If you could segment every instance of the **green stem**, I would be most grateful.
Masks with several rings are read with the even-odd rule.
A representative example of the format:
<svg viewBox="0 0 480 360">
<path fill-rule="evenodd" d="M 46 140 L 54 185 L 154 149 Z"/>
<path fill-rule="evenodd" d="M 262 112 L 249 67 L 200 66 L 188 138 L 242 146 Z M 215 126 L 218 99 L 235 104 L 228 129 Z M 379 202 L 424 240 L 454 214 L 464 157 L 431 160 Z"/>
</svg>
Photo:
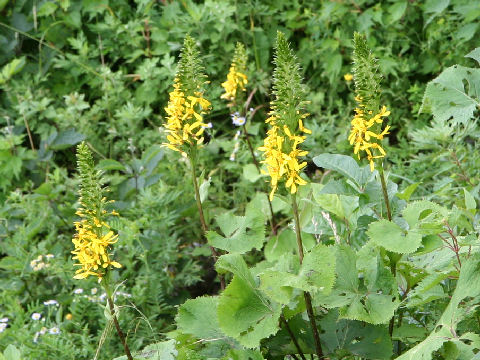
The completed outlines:
<svg viewBox="0 0 480 360">
<path fill-rule="evenodd" d="M 317 355 L 319 359 L 324 359 L 323 353 L 317 326 L 316 325 L 315 317 L 313 309 L 312 304 L 310 293 L 305 291 L 304 296 L 307 312 L 310 322 L 313 334 L 315 345 Z M 302 239 L 301 236 L 301 231 L 299 218 L 299 214 L 296 199 L 296 194 L 291 194 L 292 203 L 292 207 L 294 216 L 295 228 L 298 250 L 299 250 L 300 264 L 302 264 L 304 256 Z"/>
<path fill-rule="evenodd" d="M 378 166 L 382 189 L 384 200 L 386 206 L 387 212 L 387 216 L 389 221 L 392 221 L 392 219 L 390 207 L 390 203 L 389 201 L 387 188 L 384 173 L 383 164 L 380 162 L 379 166 Z"/>
<path fill-rule="evenodd" d="M 306 360 L 306 359 L 296 338 L 294 334 L 290 328 L 286 319 L 284 315 L 282 313 L 280 317 L 280 318 L 284 325 L 298 352 L 302 360 Z"/>
<path fill-rule="evenodd" d="M 194 186 L 195 193 L 195 197 L 200 219 L 201 224 L 204 235 L 205 236 L 208 229 L 207 223 L 206 223 L 200 196 L 196 173 L 196 154 L 194 149 L 190 157 L 189 156 L 192 172 L 192 178 Z M 219 256 L 219 255 L 214 247 L 210 246 L 211 253 L 214 260 L 216 262 Z M 225 280 L 222 274 L 218 274 L 222 291 L 225 289 Z"/>
<path fill-rule="evenodd" d="M 379 166 L 378 166 L 382 189 L 385 204 L 387 212 L 387 217 L 389 221 L 392 221 L 392 218 L 386 183 L 384 173 L 383 164 L 380 162 Z M 390 268 L 393 275 L 396 280 L 396 267 L 398 259 L 393 255 L 396 255 L 390 252 L 387 252 L 390 262 Z M 395 313 L 390 320 L 389 325 L 389 334 L 392 338 L 394 328 L 395 320 Z"/>
<path fill-rule="evenodd" d="M 112 318 L 118 335 L 121 341 L 124 348 L 124 351 L 126 355 L 128 360 L 133 360 L 133 358 L 131 354 L 127 343 L 124 335 L 121 329 L 117 318 L 115 314 L 115 309 L 114 304 L 112 299 L 112 295 L 110 287 L 108 283 L 108 275 L 107 273 L 102 282 L 102 283 L 106 292 L 106 296 Z"/>
</svg>

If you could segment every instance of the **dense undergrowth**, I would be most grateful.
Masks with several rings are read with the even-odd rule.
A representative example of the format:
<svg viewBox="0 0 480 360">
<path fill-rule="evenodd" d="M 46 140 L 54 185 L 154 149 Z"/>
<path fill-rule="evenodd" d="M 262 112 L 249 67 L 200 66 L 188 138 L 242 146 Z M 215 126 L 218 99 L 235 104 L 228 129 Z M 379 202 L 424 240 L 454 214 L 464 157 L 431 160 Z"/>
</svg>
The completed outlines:
<svg viewBox="0 0 480 360">
<path fill-rule="evenodd" d="M 73 238 L 79 209 L 76 146 L 82 142 L 92 151 L 110 200 L 105 209 L 121 214 L 110 218 L 107 224 L 120 236 L 112 251 L 122 267 L 110 273 L 119 320 L 131 350 L 146 359 L 281 359 L 318 353 L 302 292 L 311 293 L 323 352 L 329 359 L 474 359 L 480 350 L 478 241 L 479 159 L 480 52 L 478 47 L 480 4 L 470 0 L 386 1 L 129 1 L 30 1 L 0 2 L 0 279 L 0 359 L 42 359 L 115 359 L 124 353 L 106 306 L 105 289 L 93 279 L 74 280 Z M 295 226 L 291 199 L 281 182 L 269 207 L 270 176 L 258 173 L 249 144 L 259 162 L 263 157 L 271 102 L 275 103 L 274 58 L 277 31 L 284 33 L 298 60 L 305 102 L 296 105 L 308 115 L 302 122 L 309 131 L 301 146 L 307 152 L 297 194 L 300 221 Z M 381 142 L 388 155 L 383 160 L 392 219 L 388 219 L 378 170 L 372 173 L 367 160 L 356 161 L 348 137 L 356 104 L 353 72 L 354 32 L 364 33 L 382 76 L 378 96 L 389 111 L 389 133 Z M 202 95 L 212 104 L 204 114 L 203 144 L 193 160 L 161 145 L 169 142 L 165 129 L 167 104 L 179 63 L 179 55 L 187 33 L 194 39 L 207 78 Z M 237 104 L 221 96 L 238 42 L 246 47 L 245 92 Z M 191 179 L 192 164 L 196 167 L 209 244 L 220 254 L 214 271 L 212 250 L 206 243 Z M 303 229 L 304 261 L 299 263 L 295 228 Z M 297 347 L 287 328 L 297 337 Z"/>
</svg>

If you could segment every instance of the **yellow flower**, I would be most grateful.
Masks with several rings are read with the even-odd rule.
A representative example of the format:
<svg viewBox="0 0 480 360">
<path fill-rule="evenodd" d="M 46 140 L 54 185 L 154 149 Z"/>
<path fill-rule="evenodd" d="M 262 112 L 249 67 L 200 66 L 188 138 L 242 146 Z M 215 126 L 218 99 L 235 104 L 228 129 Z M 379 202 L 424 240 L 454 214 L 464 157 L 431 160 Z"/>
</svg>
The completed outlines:
<svg viewBox="0 0 480 360">
<path fill-rule="evenodd" d="M 75 279 L 84 279 L 91 275 L 102 278 L 105 273 L 103 269 L 107 269 L 110 265 L 116 268 L 122 267 L 120 263 L 111 260 L 111 256 L 108 252 L 109 246 L 117 242 L 118 238 L 106 223 L 102 222 L 97 218 L 93 218 L 93 227 L 88 220 L 84 218 L 80 221 L 74 223 L 76 228 L 76 234 L 72 240 L 76 249 L 72 251 L 73 259 L 79 262 L 74 266 L 81 266 L 76 272 Z"/>
<path fill-rule="evenodd" d="M 167 114 L 167 122 L 165 125 L 168 143 L 161 144 L 186 156 L 184 145 L 202 144 L 204 139 L 202 135 L 205 129 L 208 125 L 203 122 L 203 116 L 210 107 L 210 102 L 204 98 L 202 92 L 197 92 L 192 96 L 185 96 L 178 78 L 175 78 L 173 87 L 175 89 L 169 94 L 170 98 L 167 106 L 165 110 Z"/>
<path fill-rule="evenodd" d="M 248 82 L 247 76 L 243 73 L 236 70 L 235 63 L 230 68 L 227 76 L 227 80 L 220 85 L 225 89 L 225 93 L 221 95 L 221 98 L 232 102 L 236 99 L 237 91 L 246 91 L 246 86 Z"/>
<path fill-rule="evenodd" d="M 389 132 L 390 126 L 387 125 L 382 131 L 381 127 L 383 123 L 383 118 L 390 115 L 390 111 L 384 106 L 379 110 L 381 111 L 373 116 L 371 111 L 368 112 L 368 117 L 365 113 L 361 97 L 358 96 L 354 99 L 359 103 L 357 108 L 355 108 L 355 115 L 351 122 L 352 127 L 348 139 L 350 144 L 354 146 L 354 152 L 360 160 L 360 151 L 365 151 L 372 173 L 374 169 L 374 159 L 382 158 L 387 154 L 380 144 L 380 142 Z M 378 123 L 381 131 L 377 133 L 372 128 Z"/>
<path fill-rule="evenodd" d="M 69 314 L 66 314 L 65 318 L 68 322 L 69 321 L 73 319 L 73 315 L 71 313 L 67 313 Z"/>
<path fill-rule="evenodd" d="M 268 174 L 271 178 L 271 191 L 269 197 L 272 201 L 278 186 L 278 182 L 286 179 L 285 186 L 292 194 L 297 192 L 297 185 L 304 185 L 308 183 L 300 177 L 300 171 L 308 164 L 304 162 L 299 163 L 299 157 L 307 156 L 308 152 L 298 149 L 297 146 L 305 141 L 306 137 L 302 135 L 296 135 L 286 124 L 282 127 L 277 125 L 277 117 L 274 114 L 265 121 L 272 126 L 267 132 L 267 136 L 264 140 L 264 145 L 257 148 L 264 153 L 265 160 L 261 161 L 267 165 Z M 299 122 L 298 130 L 309 135 L 311 131 L 303 126 L 301 118 Z"/>
<path fill-rule="evenodd" d="M 348 73 L 344 75 L 344 80 L 348 82 L 352 81 L 353 79 L 353 75 L 349 73 Z"/>
</svg>

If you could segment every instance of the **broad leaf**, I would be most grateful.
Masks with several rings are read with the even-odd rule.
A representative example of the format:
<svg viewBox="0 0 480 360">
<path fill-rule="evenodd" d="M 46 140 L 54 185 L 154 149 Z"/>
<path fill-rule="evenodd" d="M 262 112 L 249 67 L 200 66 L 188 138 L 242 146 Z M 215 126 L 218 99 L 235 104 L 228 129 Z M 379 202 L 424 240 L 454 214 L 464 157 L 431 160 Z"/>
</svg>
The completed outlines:
<svg viewBox="0 0 480 360">
<path fill-rule="evenodd" d="M 224 236 L 212 231 L 207 231 L 207 237 L 209 244 L 217 248 L 233 253 L 244 253 L 254 248 L 261 249 L 265 238 L 265 226 L 264 228 L 265 217 L 262 213 L 252 208 L 247 208 L 245 216 L 236 216 L 229 213 L 222 214 L 215 219 L 220 228 Z"/>
<path fill-rule="evenodd" d="M 474 111 L 480 106 L 480 69 L 469 68 L 458 65 L 455 65 L 446 69 L 435 79 L 428 83 L 424 96 L 422 107 L 430 108 L 434 116 L 438 119 L 444 121 L 452 119 L 453 123 L 457 124 L 461 123 L 466 124 L 473 116 Z"/>
<path fill-rule="evenodd" d="M 368 167 L 360 168 L 356 161 L 352 157 L 338 154 L 330 154 L 326 153 L 317 156 L 313 158 L 314 163 L 319 167 L 326 168 L 324 169 L 334 170 L 354 181 L 359 187 L 363 187 L 368 181 L 372 175 Z"/>
<path fill-rule="evenodd" d="M 274 334 L 279 330 L 278 323 L 281 312 L 281 308 L 278 304 L 271 302 L 265 297 L 249 283 L 245 281 L 239 276 L 235 275 L 232 281 L 221 295 L 218 304 L 218 317 L 221 330 L 227 335 L 239 341 L 239 343 L 248 348 L 254 348 L 259 346 L 261 340 Z"/>
<path fill-rule="evenodd" d="M 418 232 L 414 230 L 407 232 L 394 223 L 383 218 L 382 220 L 371 223 L 367 233 L 369 237 L 375 244 L 384 248 L 389 251 L 403 254 L 412 253 L 420 247 L 422 240 L 422 235 Z"/>
<path fill-rule="evenodd" d="M 217 316 L 217 311 L 218 297 L 199 297 L 197 298 L 188 300 L 179 307 L 176 319 L 177 326 L 183 333 L 190 334 L 199 339 L 214 339 L 223 337 L 223 335 L 220 331 Z"/>
</svg>

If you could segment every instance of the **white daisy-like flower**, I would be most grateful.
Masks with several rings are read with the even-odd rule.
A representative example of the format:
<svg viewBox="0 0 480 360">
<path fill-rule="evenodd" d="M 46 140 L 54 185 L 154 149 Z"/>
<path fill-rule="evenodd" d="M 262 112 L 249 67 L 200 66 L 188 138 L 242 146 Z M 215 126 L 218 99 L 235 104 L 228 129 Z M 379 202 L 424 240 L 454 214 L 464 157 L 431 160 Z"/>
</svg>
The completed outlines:
<svg viewBox="0 0 480 360">
<path fill-rule="evenodd" d="M 7 328 L 8 324 L 6 323 L 0 323 L 0 333 L 2 333 Z"/>
<path fill-rule="evenodd" d="M 5 318 L 0 318 L 0 323 L 6 323 L 10 320 L 9 319 L 8 317 L 3 317 Z"/>
<path fill-rule="evenodd" d="M 37 321 L 41 319 L 41 315 L 40 313 L 36 313 L 36 312 L 31 315 L 32 320 L 33 320 Z"/>
<path fill-rule="evenodd" d="M 74 294 L 82 294 L 84 290 L 82 288 L 78 288 L 74 290 Z"/>
<path fill-rule="evenodd" d="M 91 291 L 92 296 L 93 295 L 97 294 L 98 290 L 97 288 L 92 288 Z"/>
<path fill-rule="evenodd" d="M 58 306 L 58 302 L 57 301 L 52 299 L 52 300 L 45 301 L 43 304 L 47 306 L 56 305 Z"/>
<path fill-rule="evenodd" d="M 49 335 L 50 334 L 56 335 L 60 333 L 60 329 L 58 327 L 55 327 L 51 328 L 47 331 L 49 331 Z"/>
<path fill-rule="evenodd" d="M 232 114 L 231 113 L 232 123 L 237 126 L 241 126 L 245 124 L 246 120 L 246 118 L 241 116 L 240 115 L 238 112 L 236 112 Z"/>
<path fill-rule="evenodd" d="M 52 254 L 48 254 L 45 256 L 47 259 L 51 259 L 54 258 L 54 255 Z"/>
</svg>

